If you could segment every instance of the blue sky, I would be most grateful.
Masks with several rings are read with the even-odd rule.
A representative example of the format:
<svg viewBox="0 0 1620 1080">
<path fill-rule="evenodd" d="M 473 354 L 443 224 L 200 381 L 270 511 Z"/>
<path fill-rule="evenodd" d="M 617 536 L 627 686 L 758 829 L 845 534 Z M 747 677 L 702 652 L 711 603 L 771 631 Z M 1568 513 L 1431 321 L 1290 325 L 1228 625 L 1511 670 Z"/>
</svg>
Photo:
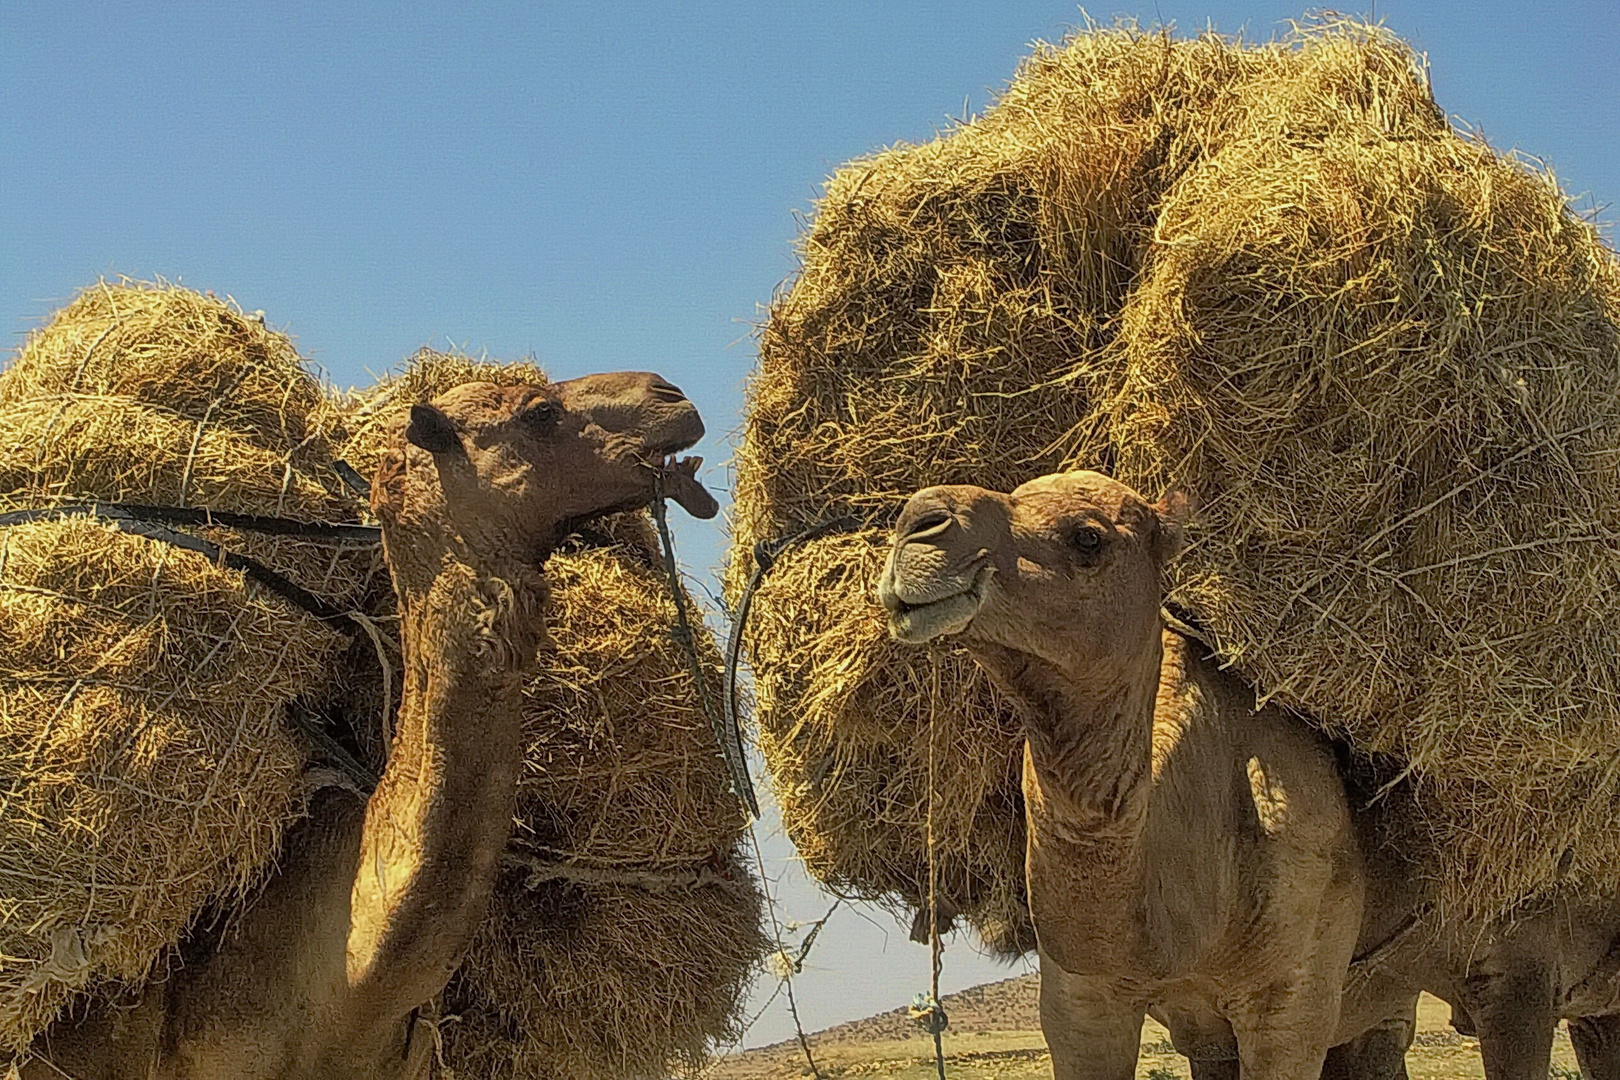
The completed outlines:
<svg viewBox="0 0 1620 1080">
<path fill-rule="evenodd" d="M 982 108 L 1035 38 L 1056 39 L 1085 16 L 1070 2 L 619 3 L 76 3 L 65 0 L 3 0 L 0 28 L 0 333 L 8 347 L 97 275 L 165 276 L 263 310 L 340 383 L 363 383 L 425 342 L 510 358 L 533 354 L 557 376 L 624 367 L 656 369 L 686 388 L 710 421 L 708 482 L 723 489 L 727 437 L 739 421 L 742 384 L 755 358 L 750 326 L 794 266 L 790 244 L 821 180 L 843 160 L 898 141 L 927 139 L 954 117 Z M 1620 2 L 1381 2 L 1361 6 L 1428 53 L 1440 105 L 1493 140 L 1548 161 L 1583 204 L 1607 208 L 1620 191 Z M 926 984 L 926 955 L 880 912 L 837 915 L 799 986 L 801 1010 L 812 1028 L 904 1004 Z M 1271 2 L 1161 0 L 1091 11 L 1268 38 L 1305 8 Z M 779 838 L 767 842 L 788 918 L 815 918 L 823 901 L 793 870 L 790 850 Z M 701 582 L 720 556 L 720 531 L 680 521 L 683 555 Z M 946 983 L 960 986 L 1007 973 L 957 942 L 946 954 Z M 749 1043 L 782 1038 L 791 1030 L 778 1002 L 759 1022 Z"/>
</svg>

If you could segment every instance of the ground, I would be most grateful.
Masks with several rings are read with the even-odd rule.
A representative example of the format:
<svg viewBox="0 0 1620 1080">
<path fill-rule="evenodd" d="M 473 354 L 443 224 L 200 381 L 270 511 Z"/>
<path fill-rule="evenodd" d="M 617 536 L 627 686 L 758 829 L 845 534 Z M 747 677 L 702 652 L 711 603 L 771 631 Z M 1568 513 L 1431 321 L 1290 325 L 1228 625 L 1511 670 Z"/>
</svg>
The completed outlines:
<svg viewBox="0 0 1620 1080">
<path fill-rule="evenodd" d="M 952 1023 L 943 1038 L 947 1076 L 954 1080 L 1031 1080 L 1052 1075 L 1038 1024 L 1036 1002 L 1038 975 L 1029 975 L 976 987 L 946 997 L 943 1004 Z M 931 1040 L 900 1009 L 810 1035 L 811 1050 L 823 1078 L 860 1077 L 876 1080 L 932 1080 L 937 1077 Z M 1460 1036 L 1449 1027 L 1449 1008 L 1427 995 L 1420 1006 L 1417 1042 L 1407 1056 L 1410 1080 L 1478 1080 L 1483 1077 L 1477 1041 Z M 722 1059 L 704 1073 L 706 1080 L 796 1080 L 811 1075 L 802 1049 L 794 1040 L 737 1054 Z M 1187 1080 L 1189 1073 L 1185 1060 L 1174 1053 L 1163 1028 L 1150 1020 L 1144 1027 L 1137 1080 Z M 1553 1080 L 1569 1080 L 1577 1075 L 1567 1035 L 1560 1030 L 1554 1053 Z"/>
</svg>

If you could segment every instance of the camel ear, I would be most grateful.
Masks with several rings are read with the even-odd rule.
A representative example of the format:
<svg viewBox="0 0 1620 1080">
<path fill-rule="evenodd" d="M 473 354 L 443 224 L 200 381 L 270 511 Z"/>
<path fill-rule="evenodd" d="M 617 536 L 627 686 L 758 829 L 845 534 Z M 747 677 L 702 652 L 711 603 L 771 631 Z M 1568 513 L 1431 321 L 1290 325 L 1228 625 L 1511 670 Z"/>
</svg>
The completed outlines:
<svg viewBox="0 0 1620 1080">
<path fill-rule="evenodd" d="M 447 415 L 435 406 L 428 404 L 411 405 L 410 421 L 405 434 L 408 442 L 436 455 L 447 453 L 460 448 L 460 439 L 453 423 Z"/>
<path fill-rule="evenodd" d="M 1184 490 L 1177 488 L 1170 491 L 1152 508 L 1159 523 L 1154 542 L 1154 553 L 1161 566 L 1170 562 L 1181 550 L 1185 528 L 1192 515 L 1192 500 Z"/>
</svg>

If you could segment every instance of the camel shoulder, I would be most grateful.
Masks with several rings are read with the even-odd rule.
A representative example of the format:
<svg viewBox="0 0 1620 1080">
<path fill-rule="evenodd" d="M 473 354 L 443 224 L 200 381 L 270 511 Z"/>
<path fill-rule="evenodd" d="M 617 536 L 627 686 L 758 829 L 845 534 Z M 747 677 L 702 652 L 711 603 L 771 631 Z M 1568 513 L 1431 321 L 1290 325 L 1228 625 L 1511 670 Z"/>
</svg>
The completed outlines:
<svg viewBox="0 0 1620 1080">
<path fill-rule="evenodd" d="M 1154 770 L 1159 775 L 1174 757 L 1192 758 L 1199 772 L 1228 782 L 1243 817 L 1251 817 L 1265 835 L 1311 845 L 1348 830 L 1348 802 L 1329 741 L 1299 717 L 1270 703 L 1257 709 L 1254 690 L 1230 670 L 1224 670 L 1203 643 L 1167 629 L 1154 728 Z"/>
</svg>

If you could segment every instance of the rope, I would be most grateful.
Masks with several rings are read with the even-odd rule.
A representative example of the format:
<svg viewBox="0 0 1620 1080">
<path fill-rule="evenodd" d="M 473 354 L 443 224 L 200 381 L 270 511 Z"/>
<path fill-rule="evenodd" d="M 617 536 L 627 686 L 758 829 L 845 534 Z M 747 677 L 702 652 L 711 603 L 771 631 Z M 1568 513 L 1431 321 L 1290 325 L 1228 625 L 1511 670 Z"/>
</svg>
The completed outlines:
<svg viewBox="0 0 1620 1080">
<path fill-rule="evenodd" d="M 228 528 L 270 535 L 344 540 L 365 544 L 380 543 L 380 527 L 349 523 L 309 522 L 271 516 L 210 510 L 205 508 L 164 506 L 143 504 L 83 500 L 66 502 L 55 506 L 0 514 L 0 527 L 75 516 L 85 516 L 111 520 Z"/>
<path fill-rule="evenodd" d="M 781 927 L 776 913 L 775 902 L 770 892 L 761 848 L 753 822 L 749 822 L 749 829 L 761 890 L 765 898 L 767 911 L 772 925 L 773 941 L 777 949 L 777 955 L 790 960 L 781 974 L 781 984 L 786 993 L 790 1015 L 793 1021 L 798 1041 L 812 1075 L 817 1080 L 825 1080 L 815 1060 L 800 1019 L 792 986 L 792 977 L 799 969 L 808 950 L 809 940 L 804 943 L 799 960 L 795 963 L 789 958 L 782 940 Z"/>
<path fill-rule="evenodd" d="M 930 696 L 928 726 L 928 780 L 926 826 L 926 846 L 928 870 L 927 901 L 931 958 L 930 990 L 926 996 L 918 995 L 911 1009 L 912 1018 L 933 1036 L 937 1080 L 946 1080 L 942 1036 L 948 1025 L 948 1017 L 940 1002 L 939 981 L 942 968 L 943 947 L 939 930 L 937 882 L 936 838 L 934 824 L 936 773 L 937 714 L 939 694 L 939 657 L 937 651 L 930 649 Z"/>
<path fill-rule="evenodd" d="M 130 504 L 87 502 L 34 510 L 17 511 L 0 515 L 0 528 L 42 521 L 82 516 L 107 521 L 122 532 L 158 541 L 203 555 L 212 562 L 242 572 L 278 595 L 351 637 L 364 630 L 350 612 L 333 606 L 262 563 L 195 536 L 170 529 L 158 522 L 165 520 L 182 521 L 187 524 L 226 525 L 224 518 L 250 519 L 260 524 L 228 526 L 281 535 L 326 536 L 348 537 L 348 530 L 369 530 L 367 526 L 308 523 L 246 515 L 227 515 L 183 508 L 147 507 Z M 137 511 L 153 512 L 151 516 L 140 516 Z M 193 513 L 202 520 L 187 520 Z M 331 531 L 294 531 L 298 529 Z"/>
<path fill-rule="evenodd" d="M 662 544 L 666 570 L 676 610 L 679 637 L 687 655 L 688 667 L 694 681 L 697 695 L 710 722 L 717 746 L 728 770 L 732 790 L 742 803 L 751 820 L 759 818 L 760 810 L 747 765 L 740 726 L 733 710 L 728 708 L 724 717 L 716 716 L 707 692 L 703 666 L 697 652 L 694 635 L 688 615 L 671 533 L 668 526 L 666 506 L 660 482 L 656 488 L 651 510 Z"/>
<path fill-rule="evenodd" d="M 586 866 L 545 860 L 509 847 L 501 858 L 506 868 L 529 871 L 524 886 L 531 890 L 548 881 L 563 881 L 576 884 L 626 886 L 655 893 L 702 888 L 710 886 L 736 886 L 736 881 L 709 867 L 672 870 L 642 869 L 617 869 Z"/>
</svg>

